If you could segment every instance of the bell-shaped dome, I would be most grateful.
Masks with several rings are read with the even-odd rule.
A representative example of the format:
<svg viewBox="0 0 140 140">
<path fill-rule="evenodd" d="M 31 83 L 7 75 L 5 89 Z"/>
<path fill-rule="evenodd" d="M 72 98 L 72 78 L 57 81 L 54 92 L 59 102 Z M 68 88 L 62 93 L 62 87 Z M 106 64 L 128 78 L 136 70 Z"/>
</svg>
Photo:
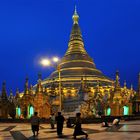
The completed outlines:
<svg viewBox="0 0 140 140">
<path fill-rule="evenodd" d="M 61 81 L 64 87 L 71 84 L 74 85 L 80 84 L 81 78 L 81 77 L 85 77 L 86 80 L 91 84 L 96 84 L 98 80 L 101 84 L 106 85 L 112 85 L 112 82 L 114 82 L 105 76 L 103 74 L 100 70 L 96 69 L 96 67 L 92 58 L 89 56 L 84 47 L 84 43 L 83 41 L 81 32 L 78 21 L 79 20 L 79 16 L 77 13 L 76 8 L 73 17 L 72 15 L 73 20 L 73 24 L 70 36 L 70 39 L 68 44 L 68 48 L 64 56 L 58 65 L 60 69 L 61 77 Z M 58 79 L 59 81 L 58 74 L 58 70 L 56 70 L 50 75 L 49 79 Z"/>
</svg>

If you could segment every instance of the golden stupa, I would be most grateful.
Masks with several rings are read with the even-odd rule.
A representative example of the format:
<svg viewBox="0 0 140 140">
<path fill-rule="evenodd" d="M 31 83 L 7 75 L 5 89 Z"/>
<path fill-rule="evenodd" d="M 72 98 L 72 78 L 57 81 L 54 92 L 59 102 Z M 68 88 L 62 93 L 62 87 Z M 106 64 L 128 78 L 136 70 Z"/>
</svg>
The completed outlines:
<svg viewBox="0 0 140 140">
<path fill-rule="evenodd" d="M 101 71 L 97 69 L 93 60 L 88 54 L 85 49 L 84 46 L 84 44 L 81 32 L 78 21 L 79 19 L 79 15 L 77 14 L 76 7 L 74 13 L 72 17 L 73 21 L 73 24 L 70 36 L 70 39 L 68 44 L 68 48 L 64 56 L 60 61 L 57 67 L 59 69 L 57 69 L 46 79 L 42 81 L 43 86 L 47 88 L 49 92 L 49 87 L 54 83 L 57 88 L 59 84 L 59 72 L 57 71 L 60 71 L 61 75 L 61 82 L 62 88 L 70 89 L 73 88 L 79 89 L 79 88 L 81 84 L 81 79 L 83 79 L 86 83 L 87 85 L 91 87 L 94 87 L 98 84 L 96 83 L 100 83 L 101 86 L 110 86 L 113 84 L 113 80 L 110 79 L 104 75 Z"/>
<path fill-rule="evenodd" d="M 11 93 L 9 98 L 7 98 L 6 91 L 5 83 L 3 83 L 2 92 L 0 99 L 0 118 L 8 118 L 8 114 L 12 117 L 21 118 L 30 118 L 36 110 L 41 118 L 49 118 L 51 113 L 57 113 L 57 111 L 63 111 L 64 115 L 75 116 L 75 112 L 81 112 L 82 117 L 97 116 L 103 115 L 108 116 L 124 116 L 131 115 L 136 113 L 140 113 L 140 73 L 139 76 L 139 81 L 137 94 L 131 85 L 131 89 L 127 88 L 126 82 L 124 82 L 124 87 L 120 87 L 120 78 L 118 70 L 116 73 L 116 77 L 114 81 L 104 75 L 101 71 L 97 69 L 93 60 L 88 54 L 85 50 L 81 32 L 78 21 L 79 17 L 75 8 L 73 19 L 73 24 L 68 45 L 68 48 L 63 58 L 59 62 L 57 66 L 55 71 L 51 73 L 49 77 L 43 80 L 42 79 L 40 73 L 38 76 L 38 83 L 34 86 L 29 88 L 28 82 L 28 78 L 26 78 L 25 85 L 25 90 L 20 95 L 18 89 L 14 98 L 13 98 Z"/>
</svg>

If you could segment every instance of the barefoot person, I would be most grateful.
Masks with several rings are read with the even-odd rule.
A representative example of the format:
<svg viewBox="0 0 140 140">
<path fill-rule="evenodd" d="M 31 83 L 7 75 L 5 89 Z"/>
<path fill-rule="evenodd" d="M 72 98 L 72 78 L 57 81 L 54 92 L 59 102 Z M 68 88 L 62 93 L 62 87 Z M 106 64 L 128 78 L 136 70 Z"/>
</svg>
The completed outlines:
<svg viewBox="0 0 140 140">
<path fill-rule="evenodd" d="M 35 111 L 34 116 L 31 117 L 31 126 L 33 134 L 33 136 L 35 136 L 35 132 L 37 132 L 37 136 L 39 134 L 38 131 L 39 133 L 39 128 L 40 118 L 38 117 L 38 113 L 36 112 Z"/>
<path fill-rule="evenodd" d="M 82 123 L 80 115 L 81 117 L 81 113 L 77 113 L 76 116 L 76 120 L 74 132 L 73 135 L 75 140 L 76 138 L 76 136 L 81 135 L 85 135 L 86 137 L 87 140 L 88 134 L 82 131 L 81 123 L 82 125 Z"/>
<path fill-rule="evenodd" d="M 50 119 L 50 124 L 52 129 L 56 128 L 55 127 L 55 117 L 54 113 L 52 113 Z"/>
<path fill-rule="evenodd" d="M 60 137 L 62 137 L 62 133 L 63 129 L 64 119 L 63 115 L 61 115 L 61 112 L 58 112 L 58 116 L 56 117 L 57 127 L 57 135 Z"/>
</svg>

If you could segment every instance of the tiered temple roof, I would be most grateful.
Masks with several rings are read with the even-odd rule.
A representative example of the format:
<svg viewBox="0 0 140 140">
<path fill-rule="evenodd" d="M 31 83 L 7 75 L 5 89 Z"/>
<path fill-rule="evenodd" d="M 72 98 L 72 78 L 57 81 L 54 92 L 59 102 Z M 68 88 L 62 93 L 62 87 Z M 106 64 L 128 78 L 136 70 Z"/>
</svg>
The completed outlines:
<svg viewBox="0 0 140 140">
<path fill-rule="evenodd" d="M 99 83 L 103 86 L 108 86 L 113 84 L 113 81 L 104 75 L 101 71 L 97 69 L 93 60 L 88 54 L 85 49 L 83 40 L 80 28 L 78 21 L 79 19 L 79 15 L 77 14 L 76 7 L 73 16 L 72 15 L 73 20 L 73 24 L 70 36 L 70 39 L 68 44 L 68 48 L 64 56 L 59 63 L 58 66 L 60 68 L 61 76 L 61 80 L 63 87 L 67 87 L 73 85 L 75 86 L 73 87 L 80 87 L 80 82 L 82 77 L 86 80 L 89 85 L 93 86 L 97 85 L 97 82 L 101 82 Z M 43 81 L 42 80 L 43 85 L 47 85 L 51 83 L 53 80 L 51 79 L 55 79 L 55 81 L 59 82 L 58 74 L 58 70 L 57 69 L 50 75 L 51 76 Z"/>
</svg>

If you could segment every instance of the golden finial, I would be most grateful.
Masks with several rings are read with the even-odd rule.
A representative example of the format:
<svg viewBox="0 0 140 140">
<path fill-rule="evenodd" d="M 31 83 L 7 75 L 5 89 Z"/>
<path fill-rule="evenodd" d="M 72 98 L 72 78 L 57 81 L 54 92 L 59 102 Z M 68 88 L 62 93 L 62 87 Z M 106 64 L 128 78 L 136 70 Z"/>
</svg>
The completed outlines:
<svg viewBox="0 0 140 140">
<path fill-rule="evenodd" d="M 75 9 L 72 19 L 73 17 L 73 24 L 78 24 L 79 16 L 77 13 L 76 5 L 75 4 Z"/>
<path fill-rule="evenodd" d="M 75 9 L 74 14 L 77 14 L 77 11 L 76 6 L 75 4 Z"/>
<path fill-rule="evenodd" d="M 11 88 L 10 91 L 10 95 L 13 96 L 13 93 Z"/>
<path fill-rule="evenodd" d="M 42 80 L 42 75 L 39 71 L 38 76 L 38 80 Z"/>
<path fill-rule="evenodd" d="M 17 87 L 16 92 L 16 94 L 19 94 L 19 89 Z"/>
<path fill-rule="evenodd" d="M 131 90 L 133 90 L 133 85 L 131 83 Z"/>
<path fill-rule="evenodd" d="M 126 79 L 124 82 L 124 86 L 126 86 Z"/>
<path fill-rule="evenodd" d="M 127 85 L 125 80 L 124 83 L 124 88 L 126 88 L 126 84 Z"/>
<path fill-rule="evenodd" d="M 120 80 L 119 75 L 119 71 L 117 69 L 116 74 L 116 84 L 119 85 L 119 78 Z"/>
<path fill-rule="evenodd" d="M 33 88 L 32 83 L 30 86 L 30 90 L 34 89 Z"/>
<path fill-rule="evenodd" d="M 26 76 L 25 83 L 25 89 L 24 93 L 27 94 L 28 94 L 28 79 L 29 81 L 28 76 Z"/>
</svg>

